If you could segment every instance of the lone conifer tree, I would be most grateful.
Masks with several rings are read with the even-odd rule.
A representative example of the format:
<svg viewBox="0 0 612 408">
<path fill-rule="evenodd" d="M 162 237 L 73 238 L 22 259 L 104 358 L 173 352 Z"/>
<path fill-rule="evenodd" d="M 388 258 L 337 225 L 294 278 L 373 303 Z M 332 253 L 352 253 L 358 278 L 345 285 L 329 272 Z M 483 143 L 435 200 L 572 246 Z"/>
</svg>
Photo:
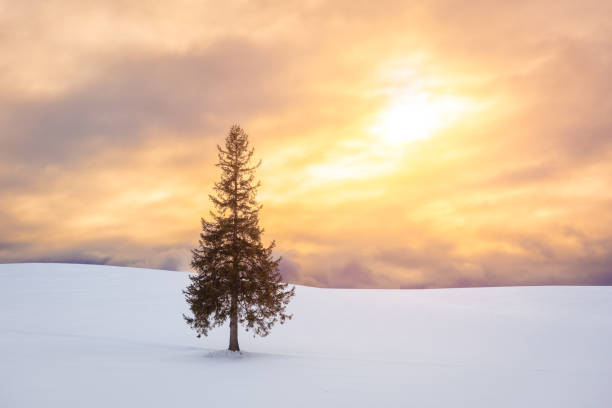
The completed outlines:
<svg viewBox="0 0 612 408">
<path fill-rule="evenodd" d="M 191 266 L 198 273 L 190 277 L 191 283 L 184 291 L 193 316 L 183 316 L 188 324 L 198 332 L 197 337 L 206 336 L 210 329 L 223 324 L 229 317 L 230 323 L 229 351 L 239 351 L 238 336 L 238 323 L 245 324 L 247 330 L 253 330 L 256 335 L 266 336 L 277 321 L 283 322 L 292 317 L 284 312 L 294 292 L 294 288 L 288 289 L 279 272 L 280 258 L 273 258 L 274 240 L 268 247 L 262 246 L 261 237 L 263 230 L 259 226 L 259 210 L 263 207 L 256 202 L 255 195 L 260 183 L 254 183 L 254 173 L 261 163 L 252 166 L 251 161 L 254 151 L 249 145 L 248 136 L 241 127 L 233 125 L 225 141 L 225 148 L 218 147 L 218 167 L 222 169 L 221 179 L 213 186 L 216 194 L 209 196 L 215 208 L 210 213 L 210 221 L 201 220 L 203 229 L 200 235 L 199 247 L 191 251 L 193 255 Z"/>
</svg>

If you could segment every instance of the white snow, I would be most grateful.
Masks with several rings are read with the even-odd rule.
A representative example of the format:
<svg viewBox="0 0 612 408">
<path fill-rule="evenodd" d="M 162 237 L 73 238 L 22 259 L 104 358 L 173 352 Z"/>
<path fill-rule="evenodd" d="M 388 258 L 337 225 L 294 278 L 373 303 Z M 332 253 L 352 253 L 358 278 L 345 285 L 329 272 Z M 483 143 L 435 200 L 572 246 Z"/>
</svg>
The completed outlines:
<svg viewBox="0 0 612 408">
<path fill-rule="evenodd" d="M 180 315 L 188 311 L 181 291 L 188 282 L 186 273 L 129 268 L 55 264 L 0 264 L 0 407 L 452 407 L 611 407 L 612 399 L 612 287 L 529 287 L 423 290 L 348 290 L 299 287 L 290 308 L 295 319 L 274 329 L 268 338 L 255 338 L 244 332 L 240 333 L 241 356 L 226 352 L 229 331 L 224 327 L 214 330 L 208 338 L 197 339 Z"/>
</svg>

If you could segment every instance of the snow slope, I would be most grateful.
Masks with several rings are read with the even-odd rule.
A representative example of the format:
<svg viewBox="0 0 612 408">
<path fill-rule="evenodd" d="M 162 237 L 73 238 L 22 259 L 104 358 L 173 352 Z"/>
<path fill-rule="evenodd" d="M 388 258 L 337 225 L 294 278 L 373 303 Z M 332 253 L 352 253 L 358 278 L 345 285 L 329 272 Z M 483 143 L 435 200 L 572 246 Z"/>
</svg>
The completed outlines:
<svg viewBox="0 0 612 408">
<path fill-rule="evenodd" d="M 612 407 L 612 287 L 531 287 L 428 290 L 345 290 L 299 287 L 291 308 L 296 317 L 263 340 L 240 332 L 243 355 L 233 359 L 221 351 L 227 347 L 228 329 L 217 329 L 206 339 L 197 339 L 180 317 L 187 310 L 181 291 L 187 284 L 187 273 L 101 266 L 50 264 L 0 264 L 0 407 L 222 407 L 454 407 Z"/>
</svg>

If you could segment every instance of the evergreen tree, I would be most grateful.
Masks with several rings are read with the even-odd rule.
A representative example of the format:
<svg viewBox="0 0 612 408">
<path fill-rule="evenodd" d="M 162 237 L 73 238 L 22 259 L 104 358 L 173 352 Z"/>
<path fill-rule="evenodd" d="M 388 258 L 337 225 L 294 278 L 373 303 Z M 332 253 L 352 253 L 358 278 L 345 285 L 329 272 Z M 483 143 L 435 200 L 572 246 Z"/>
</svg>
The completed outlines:
<svg viewBox="0 0 612 408">
<path fill-rule="evenodd" d="M 248 136 L 241 127 L 233 125 L 226 139 L 224 148 L 218 147 L 218 162 L 216 166 L 221 168 L 221 179 L 213 185 L 216 194 L 208 196 L 214 205 L 214 210 L 210 212 L 210 221 L 202 220 L 202 230 L 198 247 L 192 251 L 191 267 L 198 273 L 190 277 L 192 283 L 183 291 L 193 316 L 184 316 L 185 320 L 198 333 L 196 337 L 206 336 L 209 330 L 230 320 L 229 351 L 239 351 L 237 323 L 244 324 L 247 330 L 253 330 L 256 335 L 266 336 L 277 321 L 284 322 L 292 317 L 285 312 L 287 304 L 294 295 L 295 288 L 288 289 L 279 272 L 280 258 L 273 258 L 274 241 L 266 248 L 261 241 L 262 230 L 259 226 L 259 211 L 262 207 L 255 199 L 257 189 L 261 183 L 254 183 L 254 173 L 261 163 L 251 165 L 254 150 L 249 147 Z"/>
</svg>

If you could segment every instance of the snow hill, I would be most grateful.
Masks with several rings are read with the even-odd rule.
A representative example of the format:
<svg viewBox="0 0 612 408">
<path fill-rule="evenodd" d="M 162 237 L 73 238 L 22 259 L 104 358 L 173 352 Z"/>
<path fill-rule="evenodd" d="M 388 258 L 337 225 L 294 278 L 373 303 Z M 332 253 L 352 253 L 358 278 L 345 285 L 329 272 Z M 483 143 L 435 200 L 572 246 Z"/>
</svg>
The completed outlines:
<svg viewBox="0 0 612 408">
<path fill-rule="evenodd" d="M 216 329 L 209 338 L 197 339 L 180 317 L 187 310 L 181 291 L 187 284 L 187 273 L 101 266 L 50 264 L 0 264 L 0 407 L 398 407 L 612 407 L 612 287 L 531 287 L 425 290 L 347 290 L 298 287 L 291 308 L 296 317 L 264 339 L 240 332 L 241 356 L 232 357 L 227 354 L 228 328 Z"/>
</svg>

